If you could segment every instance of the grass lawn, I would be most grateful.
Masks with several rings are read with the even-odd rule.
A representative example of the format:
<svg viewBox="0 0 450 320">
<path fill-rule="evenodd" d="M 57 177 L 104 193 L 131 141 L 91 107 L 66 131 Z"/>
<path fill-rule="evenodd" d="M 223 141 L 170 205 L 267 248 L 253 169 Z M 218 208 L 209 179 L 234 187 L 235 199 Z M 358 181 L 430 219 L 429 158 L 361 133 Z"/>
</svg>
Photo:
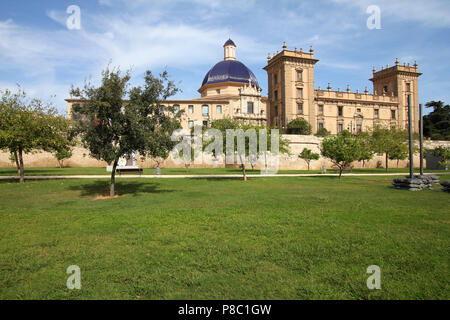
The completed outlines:
<svg viewBox="0 0 450 320">
<path fill-rule="evenodd" d="M 25 167 L 25 175 L 39 176 L 54 175 L 109 175 L 112 173 L 106 171 L 105 167 L 67 167 L 63 168 L 53 167 Z M 187 172 L 185 168 L 161 168 L 161 175 L 184 175 L 188 174 L 197 175 L 208 175 L 237 174 L 241 174 L 243 170 L 232 168 L 192 168 Z M 284 174 L 314 174 L 321 173 L 321 170 L 281 170 L 277 173 Z M 384 173 L 386 172 L 384 168 L 370 168 L 366 169 L 353 169 L 351 173 Z M 17 170 L 12 167 L 0 167 L 0 176 L 12 176 L 17 175 Z M 393 168 L 388 171 L 390 173 L 409 173 L 409 168 Z M 144 168 L 143 174 L 148 175 L 156 174 L 154 168 Z M 250 170 L 247 168 L 247 174 L 260 174 L 260 170 Z M 444 170 L 426 170 L 424 171 L 430 173 L 435 172 L 441 172 Z M 328 169 L 326 173 L 338 173 L 338 171 Z M 350 172 L 345 170 L 344 174 Z M 418 168 L 414 171 L 418 172 Z"/>
<path fill-rule="evenodd" d="M 0 299 L 222 299 L 449 299 L 450 196 L 435 186 L 434 190 L 415 192 L 396 190 L 390 187 L 392 177 L 344 177 L 340 182 L 336 177 L 286 178 L 253 178 L 246 182 L 235 179 L 139 179 L 119 180 L 117 188 L 121 197 L 105 200 L 93 200 L 97 196 L 107 193 L 108 180 L 70 180 L 28 181 L 24 184 L 0 180 Z M 81 268 L 82 290 L 66 289 L 66 267 L 77 264 Z M 368 265 L 378 265 L 381 269 L 381 290 L 369 290 L 366 286 Z"/>
</svg>

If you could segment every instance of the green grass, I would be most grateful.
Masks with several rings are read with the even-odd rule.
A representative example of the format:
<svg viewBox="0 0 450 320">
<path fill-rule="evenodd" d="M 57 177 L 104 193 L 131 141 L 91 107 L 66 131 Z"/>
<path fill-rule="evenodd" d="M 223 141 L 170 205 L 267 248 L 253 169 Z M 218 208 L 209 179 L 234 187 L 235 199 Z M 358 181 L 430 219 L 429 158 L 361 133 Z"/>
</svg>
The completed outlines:
<svg viewBox="0 0 450 320">
<path fill-rule="evenodd" d="M 121 197 L 105 200 L 93 200 L 97 196 L 107 193 L 107 180 L 66 180 L 28 181 L 24 184 L 8 181 L 0 181 L 0 299 L 110 299 L 166 299 L 449 299 L 449 247 L 450 227 L 449 194 L 442 192 L 439 187 L 419 192 L 396 190 L 390 187 L 392 177 L 345 177 L 341 181 L 333 177 L 293 178 L 253 178 L 246 182 L 236 179 L 132 179 L 119 181 L 117 188 Z M 82 290 L 66 289 L 66 268 L 70 265 L 80 265 L 82 276 Z M 368 290 L 366 269 L 370 264 L 381 267 L 381 290 Z"/>
<path fill-rule="evenodd" d="M 25 175 L 39 176 L 56 175 L 110 175 L 110 172 L 106 172 L 106 168 L 102 167 L 67 167 L 63 168 L 51 167 L 25 167 Z M 241 169 L 235 168 L 192 168 L 187 172 L 185 168 L 161 168 L 161 174 L 166 175 L 183 175 L 187 174 L 198 175 L 207 175 L 238 174 L 242 173 Z M 281 170 L 277 173 L 285 174 L 320 173 L 320 170 Z M 12 167 L 0 167 L 0 176 L 12 176 L 17 175 L 17 170 Z M 366 169 L 355 169 L 351 171 L 354 173 L 386 173 L 385 169 L 381 168 L 374 169 L 370 168 Z M 393 168 L 388 171 L 390 173 L 409 173 L 409 168 Z M 143 174 L 148 175 L 156 174 L 154 168 L 144 168 Z M 247 174 L 260 174 L 259 170 L 247 170 Z M 334 173 L 339 172 L 328 168 L 327 173 Z M 425 172 L 440 172 L 443 170 L 425 170 Z M 344 174 L 350 172 L 345 170 Z"/>
</svg>

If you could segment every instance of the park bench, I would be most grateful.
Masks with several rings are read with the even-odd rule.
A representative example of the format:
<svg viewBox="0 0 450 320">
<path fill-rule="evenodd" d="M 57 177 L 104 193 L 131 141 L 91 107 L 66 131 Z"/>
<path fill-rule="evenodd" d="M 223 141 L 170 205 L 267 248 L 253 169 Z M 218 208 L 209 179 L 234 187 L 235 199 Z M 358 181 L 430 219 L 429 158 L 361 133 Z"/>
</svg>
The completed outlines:
<svg viewBox="0 0 450 320">
<path fill-rule="evenodd" d="M 116 171 L 120 176 L 123 171 L 123 173 L 132 172 L 139 172 L 140 175 L 142 175 L 143 171 L 143 169 L 139 167 L 135 167 L 137 168 L 117 168 Z"/>
</svg>

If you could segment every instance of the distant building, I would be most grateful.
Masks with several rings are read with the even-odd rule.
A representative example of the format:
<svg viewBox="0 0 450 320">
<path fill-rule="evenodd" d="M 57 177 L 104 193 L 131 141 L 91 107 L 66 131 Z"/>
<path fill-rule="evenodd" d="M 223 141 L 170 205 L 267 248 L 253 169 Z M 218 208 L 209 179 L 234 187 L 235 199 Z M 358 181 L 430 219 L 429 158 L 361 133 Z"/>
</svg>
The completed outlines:
<svg viewBox="0 0 450 320">
<path fill-rule="evenodd" d="M 283 50 L 272 57 L 268 56 L 267 64 L 264 68 L 268 74 L 268 125 L 285 128 L 289 122 L 296 118 L 301 117 L 305 119 L 311 124 L 313 133 L 321 128 L 325 128 L 333 134 L 346 130 L 357 133 L 378 125 L 399 127 L 403 129 L 407 128 L 408 114 L 408 103 L 413 107 L 413 115 L 414 131 L 418 131 L 418 78 L 421 74 L 416 63 L 412 66 L 408 65 L 400 65 L 397 59 L 394 66 L 383 68 L 379 71 L 373 70 L 373 77 L 369 80 L 373 81 L 374 93 L 370 95 L 366 86 L 364 92 L 351 92 L 350 85 L 344 90 L 331 91 L 331 85 L 324 89 L 315 89 L 314 82 L 314 66 L 320 60 L 314 59 L 314 52 L 312 48 L 308 52 L 287 50 L 286 44 L 283 44 Z"/>
<path fill-rule="evenodd" d="M 287 50 L 286 44 L 283 45 L 282 51 L 268 57 L 265 69 L 268 75 L 268 97 L 262 95 L 258 82 L 252 71 L 236 58 L 236 44 L 230 39 L 224 43 L 224 60 L 219 62 L 208 71 L 198 91 L 202 97 L 192 99 L 166 100 L 165 102 L 184 111 L 181 121 L 182 127 L 186 129 L 199 125 L 208 126 L 216 119 L 230 118 L 252 124 L 274 126 L 284 129 L 295 118 L 302 117 L 310 123 L 314 133 L 321 128 L 325 128 L 333 134 L 346 130 L 356 134 L 378 125 L 407 128 L 408 114 L 407 116 L 408 104 L 412 105 L 413 115 L 414 131 L 418 131 L 418 79 L 420 75 L 417 63 L 412 66 L 404 64 L 400 65 L 397 59 L 393 67 L 387 66 L 378 71 L 373 68 L 373 94 L 369 94 L 367 86 L 364 91 L 351 92 L 350 85 L 344 90 L 331 91 L 331 85 L 324 89 L 314 87 L 314 66 L 320 60 L 314 59 L 314 52 L 311 47 L 308 53 L 301 50 Z M 78 99 L 66 99 L 69 117 L 73 103 L 80 103 Z"/>
</svg>

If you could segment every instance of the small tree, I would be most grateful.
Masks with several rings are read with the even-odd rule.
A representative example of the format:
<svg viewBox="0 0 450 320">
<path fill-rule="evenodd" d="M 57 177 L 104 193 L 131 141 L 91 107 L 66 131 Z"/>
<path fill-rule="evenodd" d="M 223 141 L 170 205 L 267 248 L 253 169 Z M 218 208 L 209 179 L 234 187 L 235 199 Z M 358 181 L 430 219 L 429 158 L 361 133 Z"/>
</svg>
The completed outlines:
<svg viewBox="0 0 450 320">
<path fill-rule="evenodd" d="M 442 158 L 442 161 L 439 161 L 439 164 L 445 168 L 447 171 L 450 165 L 450 147 L 446 147 L 440 146 L 433 150 L 433 156 Z"/>
<path fill-rule="evenodd" d="M 148 157 L 166 157 L 175 144 L 170 138 L 178 115 L 173 107 L 165 107 L 162 102 L 178 91 L 173 82 L 168 80 L 167 72 L 162 73 L 159 78 L 153 76 L 150 70 L 146 72 L 143 87 L 134 87 L 128 91 L 128 83 L 130 79 L 129 71 L 124 76 L 118 68 L 111 70 L 107 68 L 102 74 L 102 84 L 97 88 L 87 82 L 82 90 L 72 88 L 71 95 L 80 99 L 84 102 L 73 106 L 73 112 L 72 116 L 75 122 L 74 133 L 79 134 L 84 146 L 89 149 L 91 156 L 97 159 L 112 163 L 112 169 L 110 185 L 110 196 L 115 196 L 115 174 L 119 158 L 133 153 L 138 152 L 142 158 Z M 130 97 L 126 104 L 123 100 L 126 96 Z"/>
<path fill-rule="evenodd" d="M 62 168 L 64 165 L 64 160 L 68 159 L 72 157 L 72 150 L 71 146 L 65 146 L 67 147 L 63 147 L 56 151 L 54 155 L 58 162 L 60 168 Z"/>
<path fill-rule="evenodd" d="M 399 150 L 403 150 L 404 147 L 408 148 L 408 132 L 405 130 L 401 130 L 394 127 L 389 129 L 389 128 L 376 127 L 372 132 L 373 150 L 376 153 L 380 155 L 385 155 L 386 167 L 386 173 L 388 170 L 388 161 L 391 155 L 392 154 L 399 153 Z"/>
<path fill-rule="evenodd" d="M 310 162 L 313 160 L 318 160 L 320 157 L 321 156 L 317 153 L 311 152 L 313 151 L 307 148 L 304 148 L 302 152 L 299 154 L 299 158 L 303 159 L 307 164 L 308 168 L 308 172 L 310 169 Z"/>
<path fill-rule="evenodd" d="M 315 135 L 315 136 L 320 137 L 326 137 L 330 135 L 332 133 L 325 128 L 323 127 L 319 129 L 318 130 Z"/>
<path fill-rule="evenodd" d="M 23 154 L 41 150 L 49 152 L 53 152 L 60 148 L 69 144 L 71 138 L 69 134 L 70 121 L 59 115 L 56 109 L 49 104 L 44 104 L 40 99 L 28 99 L 26 93 L 19 87 L 17 93 L 13 93 L 8 90 L 4 91 L 0 91 L 1 96 L 0 105 L 0 149 L 6 149 L 14 155 L 14 159 L 20 175 L 19 182 L 24 183 L 24 167 Z"/>
<path fill-rule="evenodd" d="M 312 133 L 312 128 L 311 126 L 305 119 L 301 118 L 296 118 L 289 123 L 287 127 L 287 132 L 288 134 L 309 135 Z"/>
<path fill-rule="evenodd" d="M 397 169 L 399 166 L 399 161 L 401 160 L 405 160 L 409 155 L 409 145 L 405 144 L 399 144 L 395 146 L 394 146 L 391 151 L 389 155 L 389 159 L 392 160 L 397 160 Z"/>
<path fill-rule="evenodd" d="M 347 167 L 354 161 L 355 161 L 359 158 L 360 154 L 359 144 L 356 137 L 352 136 L 348 131 L 343 131 L 336 136 L 324 138 L 322 143 L 321 150 L 322 155 L 330 159 L 339 169 L 339 179 L 341 179 L 342 171 Z"/>
<path fill-rule="evenodd" d="M 356 137 L 358 143 L 359 149 L 359 156 L 357 160 L 362 161 L 362 165 L 364 169 L 365 161 L 368 161 L 372 159 L 374 154 L 373 147 L 373 143 L 372 138 L 369 133 L 365 132 L 360 132 Z"/>
</svg>

